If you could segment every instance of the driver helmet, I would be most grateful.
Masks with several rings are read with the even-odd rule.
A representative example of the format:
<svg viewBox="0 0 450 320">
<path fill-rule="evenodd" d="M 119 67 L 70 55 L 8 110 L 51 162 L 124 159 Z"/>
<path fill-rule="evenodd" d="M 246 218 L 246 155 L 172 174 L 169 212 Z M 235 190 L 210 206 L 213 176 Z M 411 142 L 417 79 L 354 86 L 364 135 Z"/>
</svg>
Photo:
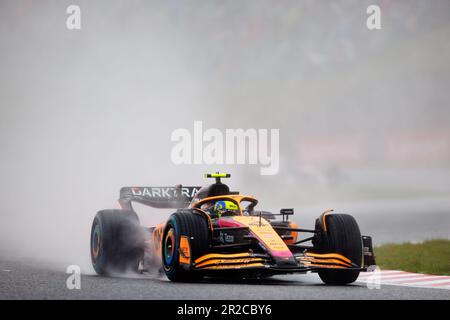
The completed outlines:
<svg viewBox="0 0 450 320">
<path fill-rule="evenodd" d="M 234 214 L 238 213 L 239 211 L 239 207 L 234 202 L 225 200 L 221 200 L 216 202 L 213 210 L 216 215 L 220 218 L 224 213 L 230 212 Z"/>
</svg>

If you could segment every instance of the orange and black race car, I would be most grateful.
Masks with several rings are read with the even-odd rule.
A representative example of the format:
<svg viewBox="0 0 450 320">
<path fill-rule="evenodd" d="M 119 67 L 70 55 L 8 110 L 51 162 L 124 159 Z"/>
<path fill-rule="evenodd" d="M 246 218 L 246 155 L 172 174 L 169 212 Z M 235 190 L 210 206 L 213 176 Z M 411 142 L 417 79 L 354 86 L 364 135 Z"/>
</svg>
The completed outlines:
<svg viewBox="0 0 450 320">
<path fill-rule="evenodd" d="M 230 174 L 206 174 L 206 178 L 215 178 L 215 183 L 205 187 L 188 187 L 179 185 L 174 187 L 125 187 L 121 189 L 119 201 L 121 209 L 99 211 L 94 219 L 91 232 L 91 256 L 94 269 L 99 275 L 110 275 L 124 270 L 145 271 L 151 264 L 158 264 L 171 281 L 196 281 L 205 276 L 263 277 L 278 274 L 317 272 L 324 283 L 337 284 L 346 284 L 354 282 L 361 271 L 366 271 L 368 266 L 375 264 L 371 237 L 361 236 L 358 224 L 352 216 L 345 214 L 337 214 L 330 210 L 323 213 L 316 219 L 314 229 L 300 228 L 288 218 L 294 213 L 292 209 L 281 209 L 280 214 L 257 210 L 257 199 L 232 191 L 220 179 L 229 178 Z M 154 227 L 146 228 L 140 225 L 138 217 L 132 206 L 133 201 L 156 208 L 170 208 L 177 209 L 166 221 Z"/>
</svg>

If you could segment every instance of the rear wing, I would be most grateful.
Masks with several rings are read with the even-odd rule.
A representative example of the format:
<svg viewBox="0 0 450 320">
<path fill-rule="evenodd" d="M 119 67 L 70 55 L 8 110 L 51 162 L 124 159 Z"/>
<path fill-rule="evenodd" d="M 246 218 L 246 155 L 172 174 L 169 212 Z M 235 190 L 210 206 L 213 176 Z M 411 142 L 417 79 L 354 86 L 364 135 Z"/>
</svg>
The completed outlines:
<svg viewBox="0 0 450 320">
<path fill-rule="evenodd" d="M 172 187 L 121 187 L 120 192 L 119 203 L 124 210 L 133 210 L 132 206 L 132 202 L 136 202 L 156 208 L 170 208 L 175 209 L 188 207 L 194 197 L 201 187 L 195 186 L 184 186 L 179 185 Z"/>
</svg>

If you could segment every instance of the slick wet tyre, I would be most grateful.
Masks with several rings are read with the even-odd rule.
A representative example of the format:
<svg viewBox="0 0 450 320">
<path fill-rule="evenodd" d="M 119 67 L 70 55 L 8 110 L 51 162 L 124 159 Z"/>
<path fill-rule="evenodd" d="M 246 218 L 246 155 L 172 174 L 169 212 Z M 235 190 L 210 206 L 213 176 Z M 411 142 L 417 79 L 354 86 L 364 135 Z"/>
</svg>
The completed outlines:
<svg viewBox="0 0 450 320">
<path fill-rule="evenodd" d="M 361 267 L 363 254 L 362 247 L 362 240 L 359 227 L 356 221 L 351 215 L 345 214 L 331 214 L 325 216 L 326 231 L 319 218 L 316 222 L 316 229 L 317 233 L 313 244 L 322 252 L 338 253 L 343 255 L 349 259 L 359 267 Z M 322 281 L 327 284 L 340 285 L 348 284 L 354 282 L 358 277 L 360 272 L 352 270 L 330 269 L 321 269 L 318 273 Z"/>
<path fill-rule="evenodd" d="M 145 237 L 144 228 L 140 226 L 138 217 L 135 212 L 126 210 L 102 210 L 97 213 L 92 224 L 90 247 L 92 264 L 97 274 L 102 275 L 112 275 L 125 272 L 137 272 L 139 265 L 143 258 L 145 246 Z"/>
<path fill-rule="evenodd" d="M 176 282 L 195 282 L 202 278 L 198 271 L 192 271 L 190 265 L 180 263 L 180 240 L 183 235 L 188 238 L 190 249 L 190 256 L 191 262 L 206 253 L 209 247 L 210 239 L 210 231 L 208 226 L 208 222 L 204 216 L 194 211 L 185 211 L 172 214 L 166 224 L 162 239 L 162 262 L 164 271 L 169 280 Z"/>
</svg>

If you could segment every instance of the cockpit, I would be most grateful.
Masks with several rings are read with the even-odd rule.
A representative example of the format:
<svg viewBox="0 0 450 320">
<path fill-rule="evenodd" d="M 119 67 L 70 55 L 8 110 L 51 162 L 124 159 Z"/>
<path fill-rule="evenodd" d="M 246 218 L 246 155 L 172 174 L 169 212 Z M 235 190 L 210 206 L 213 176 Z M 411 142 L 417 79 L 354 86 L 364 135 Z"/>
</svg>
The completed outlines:
<svg viewBox="0 0 450 320">
<path fill-rule="evenodd" d="M 198 208 L 207 213 L 214 218 L 218 218 L 226 216 L 230 216 L 243 215 L 247 216 L 249 215 L 253 215 L 254 208 L 258 202 L 255 198 L 249 196 L 235 195 L 226 195 L 224 196 L 218 196 L 205 198 L 197 202 L 192 204 L 191 207 Z"/>
</svg>

